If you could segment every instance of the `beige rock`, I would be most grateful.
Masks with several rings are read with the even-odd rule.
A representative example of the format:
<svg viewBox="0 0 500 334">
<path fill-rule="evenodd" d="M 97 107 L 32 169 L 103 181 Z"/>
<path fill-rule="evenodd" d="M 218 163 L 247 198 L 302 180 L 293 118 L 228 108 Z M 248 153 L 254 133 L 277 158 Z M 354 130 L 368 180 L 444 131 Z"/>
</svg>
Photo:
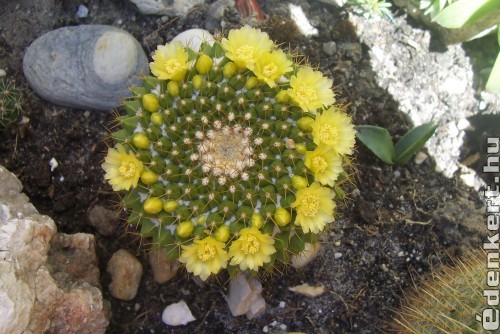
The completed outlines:
<svg viewBox="0 0 500 334">
<path fill-rule="evenodd" d="M 245 314 L 249 320 L 253 319 L 265 310 L 266 305 L 265 301 L 261 295 L 262 291 L 262 286 L 259 280 L 255 277 L 247 278 L 245 274 L 240 273 L 230 281 L 230 291 L 228 296 L 226 296 L 226 300 L 233 316 L 237 316 Z"/>
<path fill-rule="evenodd" d="M 312 286 L 307 283 L 306 283 L 292 287 L 289 288 L 290 291 L 298 293 L 308 297 L 316 297 L 321 295 L 325 292 L 325 288 L 321 285 L 317 286 Z"/>
<path fill-rule="evenodd" d="M 304 249 L 301 253 L 297 255 L 293 255 L 291 258 L 291 264 L 294 268 L 299 269 L 304 267 L 308 264 L 315 258 L 318 253 L 320 249 L 320 243 L 318 242 L 313 244 L 309 243 L 306 243 Z"/>
<path fill-rule="evenodd" d="M 172 262 L 167 259 L 166 255 L 165 250 L 157 249 L 153 249 L 150 253 L 148 258 L 154 275 L 154 279 L 156 282 L 161 284 L 166 282 L 173 278 L 176 274 L 178 269 L 178 262 L 176 261 Z"/>
<path fill-rule="evenodd" d="M 142 265 L 133 254 L 123 248 L 114 253 L 110 260 L 109 259 L 107 270 L 112 277 L 112 281 L 109 285 L 109 289 L 111 293 L 115 298 L 127 301 L 135 298 L 138 289 L 142 274 Z"/>
</svg>

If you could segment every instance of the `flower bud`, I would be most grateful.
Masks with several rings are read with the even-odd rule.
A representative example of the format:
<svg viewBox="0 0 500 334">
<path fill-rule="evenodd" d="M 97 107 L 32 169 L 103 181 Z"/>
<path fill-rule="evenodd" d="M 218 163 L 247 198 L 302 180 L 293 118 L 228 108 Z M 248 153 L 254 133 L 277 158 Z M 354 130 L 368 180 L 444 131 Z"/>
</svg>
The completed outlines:
<svg viewBox="0 0 500 334">
<path fill-rule="evenodd" d="M 229 227 L 225 225 L 222 225 L 216 230 L 215 235 L 215 239 L 220 242 L 226 242 L 229 240 L 230 234 L 230 229 Z"/>
<path fill-rule="evenodd" d="M 289 224 L 291 219 L 291 215 L 290 215 L 289 211 L 284 208 L 277 208 L 274 214 L 274 221 L 277 225 L 281 227 L 285 226 Z"/>
<path fill-rule="evenodd" d="M 280 103 L 285 103 L 289 101 L 290 101 L 290 97 L 287 91 L 281 90 L 283 91 L 278 92 L 275 97 L 276 101 Z"/>
<path fill-rule="evenodd" d="M 195 75 L 192 80 L 193 87 L 197 90 L 200 90 L 201 86 L 202 88 L 203 81 L 203 77 L 199 75 Z"/>
<path fill-rule="evenodd" d="M 305 117 L 301 117 L 298 121 L 297 119 L 297 124 L 300 129 L 306 132 L 311 132 L 312 130 L 312 125 L 314 121 L 314 119 L 310 117 L 306 116 Z"/>
<path fill-rule="evenodd" d="M 141 175 L 140 178 L 143 183 L 147 185 L 149 185 L 155 183 L 158 179 L 158 175 L 152 171 L 150 170 L 144 170 Z"/>
<path fill-rule="evenodd" d="M 179 237 L 186 238 L 190 236 L 194 229 L 194 224 L 190 221 L 184 221 L 180 223 L 179 224 L 176 228 L 176 233 Z"/>
<path fill-rule="evenodd" d="M 142 102 L 144 109 L 152 113 L 158 111 L 159 107 L 159 101 L 157 97 L 153 94 L 150 93 L 148 94 L 143 95 L 142 100 Z"/>
<path fill-rule="evenodd" d="M 264 223 L 261 215 L 257 213 L 253 213 L 251 219 L 251 226 L 256 228 L 259 229 L 262 227 Z"/>
<path fill-rule="evenodd" d="M 300 154 L 305 154 L 307 151 L 307 147 L 303 144 L 296 144 L 296 148 L 295 146 L 296 151 Z"/>
<path fill-rule="evenodd" d="M 162 115 L 158 112 L 154 112 L 151 116 L 151 122 L 154 124 L 161 126 L 163 123 L 163 119 Z"/>
<path fill-rule="evenodd" d="M 255 88 L 258 84 L 259 81 L 258 80 L 256 77 L 251 77 L 247 79 L 245 84 L 245 88 L 248 90 Z"/>
<path fill-rule="evenodd" d="M 149 148 L 150 144 L 150 141 L 147 136 L 143 133 L 136 133 L 133 137 L 132 141 L 136 147 L 145 149 Z"/>
<path fill-rule="evenodd" d="M 170 201 L 166 201 L 163 206 L 163 210 L 170 213 L 176 210 L 179 205 L 179 203 L 178 202 L 173 200 L 168 200 Z"/>
<path fill-rule="evenodd" d="M 154 214 L 158 213 L 162 210 L 163 206 L 163 203 L 161 199 L 156 197 L 150 197 L 144 202 L 143 207 L 145 212 L 147 213 Z"/>
<path fill-rule="evenodd" d="M 213 60 L 208 56 L 204 54 L 202 54 L 198 59 L 196 63 L 196 69 L 200 74 L 204 75 L 208 73 L 212 67 L 213 63 Z"/>
<path fill-rule="evenodd" d="M 295 175 L 296 176 L 292 176 L 291 180 L 292 182 L 292 186 L 297 190 L 303 189 L 307 187 L 307 179 L 306 179 L 303 177 Z"/>
<path fill-rule="evenodd" d="M 173 97 L 175 97 L 179 95 L 180 89 L 179 85 L 177 82 L 173 81 L 169 81 L 167 85 L 167 90 L 169 94 Z"/>
<path fill-rule="evenodd" d="M 234 62 L 229 62 L 225 64 L 223 68 L 223 76 L 227 79 L 231 78 L 232 77 L 236 74 L 237 70 L 237 67 Z"/>
</svg>

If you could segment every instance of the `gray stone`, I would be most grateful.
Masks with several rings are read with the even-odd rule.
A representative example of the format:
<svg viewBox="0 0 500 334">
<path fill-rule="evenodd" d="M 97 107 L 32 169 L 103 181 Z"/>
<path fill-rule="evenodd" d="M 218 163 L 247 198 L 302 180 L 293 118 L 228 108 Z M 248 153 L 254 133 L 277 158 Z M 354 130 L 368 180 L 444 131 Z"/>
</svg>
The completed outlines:
<svg viewBox="0 0 500 334">
<path fill-rule="evenodd" d="M 323 52 L 328 55 L 331 56 L 333 56 L 337 51 L 337 46 L 335 42 L 333 41 L 329 41 L 331 42 L 324 43 L 322 47 Z"/>
<path fill-rule="evenodd" d="M 109 272 L 112 278 L 112 281 L 109 285 L 109 289 L 114 298 L 126 301 L 131 300 L 136 296 L 142 274 L 142 265 L 135 256 L 125 249 L 121 249 L 114 253 L 108 263 L 107 271 Z"/>
<path fill-rule="evenodd" d="M 34 41 L 26 51 L 23 61 L 23 70 L 26 78 L 35 92 L 43 98 L 55 104 L 75 108 L 101 110 L 108 110 L 119 106 L 124 98 L 131 95 L 130 86 L 140 84 L 140 75 L 149 73 L 149 67 L 147 58 L 140 45 L 135 38 L 125 31 L 111 26 L 97 25 L 82 25 L 73 27 L 65 27 L 46 33 Z"/>
<path fill-rule="evenodd" d="M 141 13 L 147 15 L 163 15 L 184 16 L 195 6 L 204 3 L 204 0 L 129 0 L 135 4 Z"/>
<path fill-rule="evenodd" d="M 88 212 L 87 216 L 88 220 L 88 224 L 96 228 L 99 233 L 104 236 L 109 236 L 113 235 L 116 229 L 119 224 L 119 220 L 116 211 L 108 209 L 104 207 L 99 205 L 94 205 Z"/>
<path fill-rule="evenodd" d="M 104 333 L 110 316 L 109 305 L 102 297 L 99 284 L 99 274 L 95 252 L 95 242 L 92 235 L 82 233 L 71 235 L 57 233 L 55 223 L 48 216 L 40 215 L 25 195 L 21 193 L 22 186 L 18 179 L 4 168 L 0 166 L 0 244 L 0 318 L 0 333 Z"/>
</svg>

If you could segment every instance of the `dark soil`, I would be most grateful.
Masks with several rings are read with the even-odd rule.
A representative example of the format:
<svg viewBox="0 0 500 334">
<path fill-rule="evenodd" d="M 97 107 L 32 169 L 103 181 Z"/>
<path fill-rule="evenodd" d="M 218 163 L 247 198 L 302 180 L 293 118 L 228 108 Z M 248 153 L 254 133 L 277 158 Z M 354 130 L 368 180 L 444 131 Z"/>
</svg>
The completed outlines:
<svg viewBox="0 0 500 334">
<path fill-rule="evenodd" d="M 186 17 L 163 23 L 158 17 L 141 15 L 127 0 L 24 0 L 18 1 L 0 0 L 0 67 L 7 72 L 6 80 L 14 80 L 23 92 L 23 116 L 29 118 L 28 124 L 14 126 L 0 131 L 0 163 L 19 177 L 26 193 L 40 212 L 53 218 L 62 233 L 85 232 L 95 234 L 104 297 L 112 304 L 112 316 L 108 333 L 220 333 L 224 332 L 259 333 L 266 327 L 270 332 L 291 331 L 311 333 L 365 333 L 388 332 L 393 310 L 399 306 L 401 297 L 412 288 L 414 282 L 451 256 L 461 255 L 460 246 L 479 246 L 484 223 L 482 204 L 475 192 L 461 184 L 458 178 L 449 179 L 436 172 L 433 160 L 429 158 L 419 165 L 411 161 L 406 166 L 396 167 L 384 164 L 359 144 L 355 160 L 356 169 L 346 205 L 340 208 L 337 219 L 322 236 L 322 249 L 316 259 L 303 271 L 288 268 L 282 273 L 262 278 L 267 310 L 255 320 L 232 316 L 224 299 L 227 288 L 227 276 L 200 287 L 183 272 L 162 286 L 154 282 L 145 249 L 135 235 L 120 228 L 112 237 L 104 237 L 88 224 L 87 211 L 95 204 L 112 207 L 118 199 L 104 181 L 101 165 L 107 145 L 107 134 L 117 111 L 100 112 L 68 109 L 43 101 L 31 90 L 22 73 L 22 56 L 31 42 L 46 32 L 64 26 L 82 24 L 108 24 L 126 29 L 140 41 L 147 52 L 186 29 L 205 26 L 208 4 L 196 8 Z M 362 45 L 362 57 L 354 56 L 352 45 L 359 43 L 344 11 L 315 0 L 292 1 L 302 6 L 319 31 L 319 36 L 304 39 L 286 18 L 286 1 L 260 1 L 268 21 L 253 23 L 269 33 L 273 39 L 298 51 L 334 80 L 338 100 L 349 105 L 347 109 L 356 124 L 372 124 L 386 127 L 397 139 L 412 126 L 388 93 L 376 85 L 369 63 L 366 47 Z M 145 269 L 137 297 L 131 303 L 113 299 L 107 288 L 110 278 L 106 271 L 106 265 L 113 252 L 124 247 L 139 257 Z M 166 305 L 185 299 L 198 321 L 172 329 L 161 322 L 161 314 Z M 327 293 L 317 298 L 309 298 L 290 292 L 288 288 L 303 283 L 325 286 Z M 234 10 L 226 12 L 224 31 L 244 23 L 238 13 Z M 322 44 L 334 40 L 339 48 L 335 55 L 328 56 L 322 52 Z M 88 18 L 76 19 L 75 14 L 79 4 L 85 4 L 90 10 Z M 59 166 L 51 172 L 49 161 L 56 158 Z M 278 307 L 281 301 L 285 302 L 285 308 Z"/>
</svg>

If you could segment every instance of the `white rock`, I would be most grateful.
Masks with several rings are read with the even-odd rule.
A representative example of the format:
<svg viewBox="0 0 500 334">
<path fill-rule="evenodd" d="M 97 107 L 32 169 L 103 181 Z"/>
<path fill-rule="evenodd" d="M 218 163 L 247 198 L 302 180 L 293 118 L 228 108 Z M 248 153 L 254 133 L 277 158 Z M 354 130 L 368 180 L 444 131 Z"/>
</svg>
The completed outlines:
<svg viewBox="0 0 500 334">
<path fill-rule="evenodd" d="M 166 307 L 162 314 L 162 321 L 166 324 L 172 326 L 176 326 L 185 325 L 188 323 L 196 320 L 184 300 L 182 300 L 177 303 L 172 304 Z"/>
<path fill-rule="evenodd" d="M 215 40 L 212 34 L 206 30 L 202 29 L 190 29 L 180 33 L 175 37 L 174 37 L 172 41 L 179 41 L 185 46 L 189 47 L 195 51 L 199 51 L 202 42 L 207 42 L 212 46 Z"/>
<path fill-rule="evenodd" d="M 203 3 L 205 0 L 129 0 L 135 4 L 141 13 L 147 15 L 165 15 L 184 16 L 195 6 Z"/>
<path fill-rule="evenodd" d="M 422 164 L 428 157 L 424 152 L 420 151 L 415 155 L 414 162 L 418 165 Z"/>
<path fill-rule="evenodd" d="M 112 277 L 112 281 L 109 285 L 109 289 L 111 293 L 115 298 L 127 301 L 132 299 L 136 296 L 142 274 L 142 264 L 137 259 L 137 258 L 128 251 L 124 249 L 121 249 L 114 253 L 110 260 L 109 259 L 107 270 Z"/>
<path fill-rule="evenodd" d="M 316 35 L 318 34 L 318 30 L 314 27 L 311 25 L 304 12 L 301 6 L 298 6 L 293 4 L 289 4 L 290 15 L 292 20 L 294 21 L 299 29 L 300 32 L 305 36 L 309 36 Z"/>
<path fill-rule="evenodd" d="M 264 300 L 261 295 L 262 290 L 262 286 L 258 279 L 254 277 L 249 280 L 244 274 L 240 273 L 230 281 L 230 291 L 228 296 L 226 296 L 226 300 L 233 316 L 237 316 L 246 314 L 248 319 L 252 319 L 265 310 L 266 305 Z"/>
<path fill-rule="evenodd" d="M 76 15 L 76 17 L 80 18 L 84 18 L 88 16 L 89 10 L 86 6 L 82 5 L 79 5 Z"/>
<path fill-rule="evenodd" d="M 7 74 L 5 70 L 0 68 L 0 77 L 5 77 L 6 75 Z"/>
<path fill-rule="evenodd" d="M 304 267 L 312 261 L 317 255 L 320 249 L 320 243 L 318 242 L 313 244 L 309 243 L 305 243 L 305 247 L 303 252 L 297 255 L 293 255 L 291 258 L 291 264 L 294 268 L 299 269 Z"/>
</svg>

